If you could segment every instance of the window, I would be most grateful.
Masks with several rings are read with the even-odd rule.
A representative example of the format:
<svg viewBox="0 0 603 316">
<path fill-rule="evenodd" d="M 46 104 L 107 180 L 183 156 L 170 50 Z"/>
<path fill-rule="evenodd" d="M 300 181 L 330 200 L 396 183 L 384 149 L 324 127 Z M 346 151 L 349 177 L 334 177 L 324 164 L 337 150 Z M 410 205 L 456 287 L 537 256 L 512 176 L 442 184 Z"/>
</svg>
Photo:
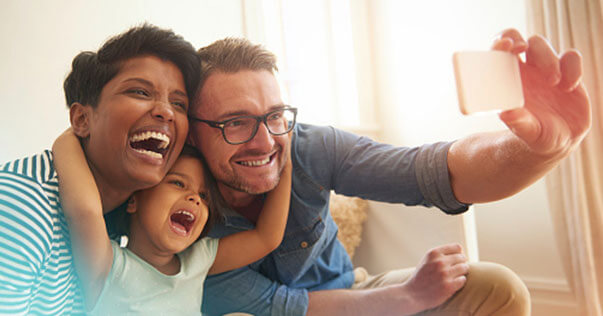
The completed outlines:
<svg viewBox="0 0 603 316">
<path fill-rule="evenodd" d="M 264 0 L 257 2 L 244 2 L 244 7 L 248 38 L 252 41 L 262 43 L 279 57 L 280 80 L 287 102 L 299 108 L 299 121 L 310 123 L 343 127 L 357 127 L 361 125 L 358 88 L 350 4 L 348 0 L 315 0 L 297 1 Z"/>
</svg>

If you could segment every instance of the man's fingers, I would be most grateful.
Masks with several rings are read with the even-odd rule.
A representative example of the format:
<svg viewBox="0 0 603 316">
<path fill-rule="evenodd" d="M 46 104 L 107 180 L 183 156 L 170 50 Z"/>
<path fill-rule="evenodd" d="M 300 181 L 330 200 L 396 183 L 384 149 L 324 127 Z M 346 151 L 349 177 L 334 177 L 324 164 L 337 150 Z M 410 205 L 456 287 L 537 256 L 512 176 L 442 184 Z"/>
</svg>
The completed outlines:
<svg viewBox="0 0 603 316">
<path fill-rule="evenodd" d="M 512 132 L 527 143 L 533 143 L 540 136 L 541 130 L 541 126 L 537 119 L 524 107 L 520 108 L 504 111 L 499 114 L 499 118 L 507 125 Z"/>
<path fill-rule="evenodd" d="M 466 263 L 468 261 L 467 260 L 466 256 L 462 253 L 456 253 L 454 254 L 445 256 L 448 263 L 452 266 L 454 265 Z"/>
<path fill-rule="evenodd" d="M 508 29 L 501 32 L 501 33 L 497 42 L 503 40 L 511 42 L 511 47 L 505 50 L 515 54 L 518 54 L 525 51 L 528 47 L 528 45 L 521 35 L 521 33 L 515 29 Z M 496 45 L 496 41 L 495 43 L 494 45 Z"/>
<path fill-rule="evenodd" d="M 574 90 L 579 84 L 581 80 L 583 72 L 582 59 L 581 55 L 576 50 L 570 50 L 563 55 L 560 60 L 561 81 L 559 83 L 559 88 L 566 92 L 570 92 Z"/>
<path fill-rule="evenodd" d="M 460 244 L 456 243 L 451 243 L 453 244 L 448 244 L 436 247 L 431 250 L 430 249 L 430 253 L 438 254 L 449 255 L 460 253 L 462 253 L 462 247 Z"/>
<path fill-rule="evenodd" d="M 513 47 L 513 42 L 511 39 L 507 38 L 501 38 L 496 40 L 492 46 L 492 50 L 504 51 L 511 52 L 511 51 Z"/>
<path fill-rule="evenodd" d="M 465 285 L 467 280 L 465 275 L 461 275 L 453 280 L 450 285 L 451 289 L 455 291 L 455 292 L 459 290 Z"/>
<path fill-rule="evenodd" d="M 528 42 L 528 48 L 526 52 L 526 63 L 537 68 L 546 81 L 552 86 L 557 85 L 561 79 L 561 72 L 558 58 L 554 50 L 544 38 L 540 36 L 532 36 Z"/>
<path fill-rule="evenodd" d="M 449 271 L 451 276 L 459 276 L 466 275 L 469 271 L 469 265 L 466 263 L 459 263 L 451 266 Z"/>
</svg>

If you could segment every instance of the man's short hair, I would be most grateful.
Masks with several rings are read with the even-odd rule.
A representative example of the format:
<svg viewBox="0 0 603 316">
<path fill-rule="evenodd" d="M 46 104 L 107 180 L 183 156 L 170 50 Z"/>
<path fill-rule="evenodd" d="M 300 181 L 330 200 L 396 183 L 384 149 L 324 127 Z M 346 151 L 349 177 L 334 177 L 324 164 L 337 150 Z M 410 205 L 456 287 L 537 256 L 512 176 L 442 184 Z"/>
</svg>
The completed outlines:
<svg viewBox="0 0 603 316">
<path fill-rule="evenodd" d="M 235 38 L 229 37 L 224 39 L 216 41 L 208 46 L 201 48 L 198 51 L 202 64 L 202 78 L 201 85 L 203 85 L 205 79 L 215 71 L 219 71 L 227 73 L 233 73 L 242 70 L 254 70 L 252 71 L 265 70 L 274 73 L 278 70 L 276 63 L 276 56 L 259 44 L 252 44 L 249 40 L 242 38 Z"/>
<path fill-rule="evenodd" d="M 73 59 L 71 71 L 64 82 L 64 91 L 68 108 L 75 102 L 95 107 L 98 103 L 102 89 L 109 81 L 117 75 L 124 62 L 129 59 L 142 56 L 155 56 L 163 60 L 171 62 L 178 67 L 182 74 L 189 99 L 192 101 L 200 82 L 200 62 L 199 57 L 192 45 L 181 37 L 172 31 L 147 24 L 143 24 L 111 38 L 96 52 L 86 51 L 80 53 Z"/>
</svg>

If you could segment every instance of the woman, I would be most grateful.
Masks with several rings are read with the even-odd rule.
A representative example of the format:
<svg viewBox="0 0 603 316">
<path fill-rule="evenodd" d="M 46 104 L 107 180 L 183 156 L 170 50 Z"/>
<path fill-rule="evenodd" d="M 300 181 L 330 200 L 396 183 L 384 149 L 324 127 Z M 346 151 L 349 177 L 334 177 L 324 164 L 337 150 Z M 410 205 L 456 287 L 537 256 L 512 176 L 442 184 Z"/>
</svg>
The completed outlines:
<svg viewBox="0 0 603 316">
<path fill-rule="evenodd" d="M 96 52 L 82 52 L 74 58 L 71 72 L 63 83 L 72 127 L 79 138 L 101 196 L 103 212 L 107 213 L 124 202 L 135 191 L 153 186 L 162 180 L 180 153 L 188 130 L 187 109 L 199 83 L 200 61 L 192 45 L 171 31 L 144 24 L 110 39 Z M 73 264 L 67 224 L 58 199 L 58 182 L 50 151 L 45 151 L 41 154 L 8 163 L 0 167 L 0 314 L 22 315 L 27 314 L 82 314 L 85 309 Z"/>
</svg>

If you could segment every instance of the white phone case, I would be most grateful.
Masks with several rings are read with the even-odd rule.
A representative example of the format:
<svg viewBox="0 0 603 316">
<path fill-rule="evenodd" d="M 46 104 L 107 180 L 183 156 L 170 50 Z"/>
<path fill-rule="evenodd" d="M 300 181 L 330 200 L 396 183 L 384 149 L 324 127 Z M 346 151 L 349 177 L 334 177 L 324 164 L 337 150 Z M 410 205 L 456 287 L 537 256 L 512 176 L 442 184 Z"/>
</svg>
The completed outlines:
<svg viewBox="0 0 603 316">
<path fill-rule="evenodd" d="M 517 57 L 511 53 L 499 51 L 470 51 L 466 52 L 456 52 L 453 56 L 453 61 L 460 111 L 466 115 L 478 112 L 508 110 L 524 106 L 524 99 L 519 66 Z"/>
</svg>

